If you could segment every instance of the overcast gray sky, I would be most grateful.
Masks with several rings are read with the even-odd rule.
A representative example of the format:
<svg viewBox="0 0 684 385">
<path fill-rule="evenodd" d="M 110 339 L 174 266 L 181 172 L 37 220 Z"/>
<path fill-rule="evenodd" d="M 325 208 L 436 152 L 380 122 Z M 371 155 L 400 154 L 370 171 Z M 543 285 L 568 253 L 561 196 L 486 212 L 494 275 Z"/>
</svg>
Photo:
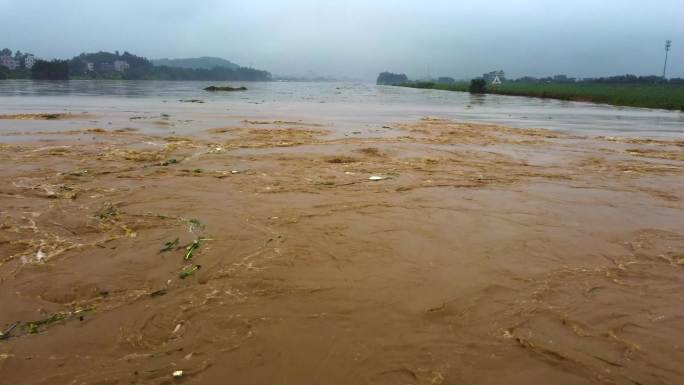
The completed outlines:
<svg viewBox="0 0 684 385">
<path fill-rule="evenodd" d="M 510 76 L 567 74 L 573 76 L 600 76 L 625 73 L 658 74 L 662 72 L 665 39 L 673 40 L 669 75 L 684 77 L 684 0 L 375 0 L 245 0 L 241 1 L 225 0 L 0 0 L 0 46 L 31 52 L 46 58 L 64 58 L 96 50 L 125 50 L 150 58 L 173 57 L 220 56 L 240 64 L 268 70 L 275 74 L 327 74 L 371 79 L 384 70 L 407 73 L 411 78 L 425 76 L 429 66 L 431 74 L 468 78 L 489 70 L 504 69 Z"/>
</svg>

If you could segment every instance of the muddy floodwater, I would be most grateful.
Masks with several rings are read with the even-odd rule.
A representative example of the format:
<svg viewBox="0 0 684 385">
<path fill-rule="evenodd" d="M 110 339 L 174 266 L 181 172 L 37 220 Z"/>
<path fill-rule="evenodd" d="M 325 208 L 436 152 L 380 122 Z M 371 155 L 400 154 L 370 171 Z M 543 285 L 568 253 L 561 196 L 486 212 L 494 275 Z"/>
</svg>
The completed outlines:
<svg viewBox="0 0 684 385">
<path fill-rule="evenodd" d="M 485 96 L 341 83 L 247 83 L 247 92 L 207 93 L 202 82 L 56 82 L 0 81 L 0 384 L 380 384 L 387 385 L 492 384 L 577 384 L 684 385 L 684 117 L 682 113 L 500 96 Z"/>
</svg>

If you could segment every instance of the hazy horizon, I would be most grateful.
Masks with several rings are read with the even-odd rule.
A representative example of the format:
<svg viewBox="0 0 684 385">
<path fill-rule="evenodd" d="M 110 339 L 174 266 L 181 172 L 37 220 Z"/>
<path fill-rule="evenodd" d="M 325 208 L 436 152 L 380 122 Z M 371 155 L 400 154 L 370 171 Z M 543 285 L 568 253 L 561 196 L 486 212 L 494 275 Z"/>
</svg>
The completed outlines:
<svg viewBox="0 0 684 385">
<path fill-rule="evenodd" d="M 509 77 L 563 75 L 579 77 L 592 77 L 624 74 L 661 75 L 665 40 L 673 40 L 668 77 L 684 77 L 684 23 L 680 22 L 684 4 L 673 0 L 657 0 L 647 3 L 634 0 L 607 0 L 599 4 L 589 1 L 490 0 L 485 7 L 478 1 L 435 1 L 379 0 L 371 4 L 358 0 L 329 2 L 305 0 L 284 1 L 266 0 L 249 2 L 210 0 L 196 3 L 176 0 L 137 2 L 123 0 L 119 2 L 56 0 L 47 5 L 37 0 L 0 0 L 0 7 L 5 17 L 0 26 L 0 46 L 32 53 L 45 58 L 68 58 L 84 52 L 123 50 L 152 59 L 209 56 L 221 57 L 241 65 L 264 69 L 278 75 L 320 75 L 372 79 L 381 71 L 403 72 L 412 78 L 431 76 L 450 76 L 461 79 L 470 78 L 491 70 L 504 69 Z"/>
</svg>

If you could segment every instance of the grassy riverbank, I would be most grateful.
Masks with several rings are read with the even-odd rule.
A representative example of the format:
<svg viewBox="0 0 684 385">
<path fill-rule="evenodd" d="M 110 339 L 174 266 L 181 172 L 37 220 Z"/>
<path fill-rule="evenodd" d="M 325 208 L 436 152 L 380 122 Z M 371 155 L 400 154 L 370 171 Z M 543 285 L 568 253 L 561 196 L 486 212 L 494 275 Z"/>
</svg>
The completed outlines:
<svg viewBox="0 0 684 385">
<path fill-rule="evenodd" d="M 507 95 L 535 97 L 610 104 L 612 105 L 663 109 L 684 111 L 684 85 L 676 84 L 607 84 L 585 83 L 551 84 L 517 83 L 508 83 L 500 85 L 487 87 L 487 93 Z M 418 82 L 402 85 L 406 87 L 467 92 L 470 85 L 466 83 L 444 84 L 439 84 L 427 82 Z"/>
</svg>

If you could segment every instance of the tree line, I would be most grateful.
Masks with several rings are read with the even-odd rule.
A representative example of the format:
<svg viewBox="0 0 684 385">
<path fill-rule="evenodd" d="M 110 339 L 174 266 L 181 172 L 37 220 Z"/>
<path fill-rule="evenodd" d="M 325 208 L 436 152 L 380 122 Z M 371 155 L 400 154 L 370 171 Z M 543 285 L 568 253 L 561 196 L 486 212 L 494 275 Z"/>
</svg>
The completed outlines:
<svg viewBox="0 0 684 385">
<path fill-rule="evenodd" d="M 233 81 L 271 81 L 271 74 L 267 71 L 244 67 L 231 68 L 223 67 L 215 67 L 210 69 L 196 68 L 198 69 L 163 66 L 156 66 L 146 58 L 126 52 L 121 54 L 117 51 L 113 53 L 101 51 L 93 53 L 83 53 L 68 60 L 36 60 L 32 69 L 17 69 L 11 70 L 5 67 L 0 67 L 0 79 L 27 78 L 42 80 L 97 79 L 146 80 L 202 80 Z M 128 67 L 124 70 L 113 70 L 113 63 L 117 61 L 125 62 Z"/>
</svg>

